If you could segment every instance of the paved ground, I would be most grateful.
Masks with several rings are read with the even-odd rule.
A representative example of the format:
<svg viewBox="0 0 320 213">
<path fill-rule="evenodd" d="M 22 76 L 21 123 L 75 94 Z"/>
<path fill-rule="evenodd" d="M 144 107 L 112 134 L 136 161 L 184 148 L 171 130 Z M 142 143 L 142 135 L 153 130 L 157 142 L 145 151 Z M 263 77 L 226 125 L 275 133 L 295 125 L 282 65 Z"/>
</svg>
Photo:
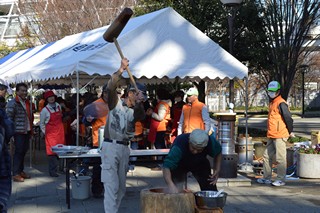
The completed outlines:
<svg viewBox="0 0 320 213">
<path fill-rule="evenodd" d="M 320 179 L 306 179 L 288 180 L 286 186 L 282 187 L 274 187 L 267 185 L 259 185 L 251 178 L 255 175 L 247 171 L 247 173 L 240 173 L 244 176 L 238 176 L 245 182 L 227 179 L 220 179 L 217 187 L 228 193 L 226 205 L 223 212 L 232 213 L 251 213 L 255 212 L 264 213 L 320 213 Z M 35 160 L 32 168 L 27 167 L 26 171 L 32 175 L 32 179 L 27 180 L 23 183 L 13 183 L 12 197 L 10 203 L 9 213 L 49 213 L 66 212 L 89 213 L 98 213 L 103 212 L 103 199 L 96 199 L 92 197 L 85 200 L 81 200 L 71 199 L 71 209 L 67 209 L 65 194 L 65 176 L 63 175 L 57 178 L 52 178 L 47 175 L 47 163 L 45 157 L 45 150 L 35 151 Z M 147 188 L 152 188 L 165 187 L 161 171 L 151 171 L 149 167 L 145 166 L 136 166 L 136 171 L 128 173 L 127 184 L 127 191 L 120 208 L 119 213 L 140 213 L 140 190 Z M 188 188 L 194 191 L 198 191 L 199 187 L 192 177 L 188 177 Z"/>
</svg>

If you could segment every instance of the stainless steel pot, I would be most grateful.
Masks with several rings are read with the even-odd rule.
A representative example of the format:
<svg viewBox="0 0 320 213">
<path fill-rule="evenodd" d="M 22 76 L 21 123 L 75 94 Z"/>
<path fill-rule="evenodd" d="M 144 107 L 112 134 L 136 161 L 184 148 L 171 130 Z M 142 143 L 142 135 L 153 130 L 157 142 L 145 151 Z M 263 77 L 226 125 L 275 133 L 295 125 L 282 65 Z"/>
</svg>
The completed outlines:
<svg viewBox="0 0 320 213">
<path fill-rule="evenodd" d="M 227 193 L 223 192 L 217 197 L 214 196 L 219 192 L 217 191 L 200 191 L 194 193 L 197 207 L 203 209 L 209 209 L 218 208 L 216 207 L 222 208 L 225 206 L 227 195 Z"/>
</svg>

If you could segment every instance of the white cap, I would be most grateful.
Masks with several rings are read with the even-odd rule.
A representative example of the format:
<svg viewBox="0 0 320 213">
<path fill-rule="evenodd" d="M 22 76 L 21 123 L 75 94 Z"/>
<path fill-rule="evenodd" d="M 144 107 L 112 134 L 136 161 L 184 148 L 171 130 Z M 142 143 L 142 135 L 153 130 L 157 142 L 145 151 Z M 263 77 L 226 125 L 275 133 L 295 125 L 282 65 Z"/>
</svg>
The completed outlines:
<svg viewBox="0 0 320 213">
<path fill-rule="evenodd" d="M 190 96 L 194 95 L 198 96 L 199 94 L 197 89 L 193 87 L 189 89 L 186 94 Z"/>
<path fill-rule="evenodd" d="M 189 142 L 196 147 L 201 148 L 203 148 L 207 146 L 209 138 L 208 133 L 207 135 L 206 131 L 200 129 L 196 129 L 192 131 L 189 137 Z"/>
</svg>

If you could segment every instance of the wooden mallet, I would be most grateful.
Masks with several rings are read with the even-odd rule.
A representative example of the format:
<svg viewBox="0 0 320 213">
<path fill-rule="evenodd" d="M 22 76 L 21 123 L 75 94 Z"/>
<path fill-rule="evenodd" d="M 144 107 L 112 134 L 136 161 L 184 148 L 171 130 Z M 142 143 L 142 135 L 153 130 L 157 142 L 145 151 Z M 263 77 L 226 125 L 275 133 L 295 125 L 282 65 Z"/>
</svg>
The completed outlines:
<svg viewBox="0 0 320 213">
<path fill-rule="evenodd" d="M 133 15 L 133 11 L 129 8 L 125 8 L 116 18 L 106 31 L 103 36 L 104 40 L 105 40 L 108 42 L 114 42 L 115 45 L 122 59 L 124 58 L 124 56 L 117 40 L 117 38 L 129 20 L 132 15 Z M 138 91 L 138 89 L 135 81 L 129 68 L 128 66 L 126 69 L 131 81 L 132 81 L 134 88 L 135 86 L 136 91 Z"/>
</svg>

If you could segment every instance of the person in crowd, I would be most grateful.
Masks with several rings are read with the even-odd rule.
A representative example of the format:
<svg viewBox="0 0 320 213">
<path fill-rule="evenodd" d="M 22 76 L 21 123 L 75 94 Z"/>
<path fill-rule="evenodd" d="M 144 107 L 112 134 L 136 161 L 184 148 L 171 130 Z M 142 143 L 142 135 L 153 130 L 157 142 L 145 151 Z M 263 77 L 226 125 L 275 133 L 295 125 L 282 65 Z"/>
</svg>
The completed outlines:
<svg viewBox="0 0 320 213">
<path fill-rule="evenodd" d="M 65 135 L 65 139 L 66 145 L 69 145 L 73 139 L 73 131 L 70 125 L 74 119 L 71 115 L 70 117 L 71 108 L 70 110 L 71 106 L 72 108 L 71 104 L 61 97 L 57 97 L 57 98 L 56 102 L 59 103 L 60 106 L 63 114 L 63 123 Z"/>
<path fill-rule="evenodd" d="M 38 107 L 38 111 L 41 112 L 45 105 L 45 98 L 43 97 L 41 97 L 40 101 L 39 99 Z"/>
<path fill-rule="evenodd" d="M 193 87 L 188 90 L 186 94 L 187 94 L 187 102 L 188 103 L 183 106 L 182 111 L 179 122 L 178 129 L 178 136 L 182 133 L 190 133 L 195 129 L 200 129 L 205 130 L 208 134 L 211 128 L 211 122 L 209 114 L 206 105 L 198 100 L 198 96 L 199 94 L 197 89 Z"/>
<path fill-rule="evenodd" d="M 149 130 L 148 141 L 155 144 L 154 145 L 157 150 L 158 149 L 164 149 L 166 148 L 166 144 L 165 137 L 168 125 L 170 120 L 171 120 L 171 116 L 170 109 L 172 105 L 169 92 L 165 89 L 161 88 L 157 90 L 156 95 L 158 102 L 154 110 L 154 111 L 150 108 L 147 112 L 147 114 L 151 115 L 150 132 Z"/>
<path fill-rule="evenodd" d="M 145 112 L 143 106 L 144 96 L 141 90 L 136 91 L 129 90 L 123 100 L 121 100 L 117 91 L 117 87 L 121 79 L 122 74 L 127 68 L 129 64 L 129 60 L 127 58 L 123 58 L 119 69 L 112 76 L 107 86 L 108 96 L 108 103 L 109 111 L 104 133 L 104 141 L 101 150 L 102 171 L 101 176 L 101 180 L 104 184 L 104 208 L 106 213 L 117 213 L 119 207 L 126 190 L 126 174 L 128 170 L 128 165 L 130 150 L 128 146 L 129 142 L 134 136 L 134 132 L 135 122 L 139 120 L 143 120 L 145 116 Z"/>
<path fill-rule="evenodd" d="M 95 101 L 93 103 L 97 104 L 101 103 L 106 104 L 106 116 L 99 117 L 95 118 L 91 116 L 86 116 L 84 122 L 83 122 L 86 126 L 91 125 L 92 129 L 92 148 L 99 148 L 99 130 L 100 128 L 105 126 L 108 112 L 107 100 L 108 100 L 107 84 L 105 84 L 102 88 L 102 92 L 100 98 L 99 98 Z M 89 163 L 93 166 L 92 171 L 92 175 L 91 190 L 94 198 L 99 198 L 103 197 L 103 193 L 104 189 L 103 183 L 101 181 L 101 159 L 99 158 L 97 159 L 92 159 Z"/>
<path fill-rule="evenodd" d="M 287 167 L 286 152 L 286 142 L 290 135 L 293 130 L 293 122 L 291 114 L 289 110 L 288 105 L 281 95 L 281 87 L 279 82 L 275 81 L 271 81 L 268 85 L 268 95 L 270 99 L 268 116 L 267 127 L 267 142 L 266 149 L 263 155 L 263 178 L 257 179 L 257 182 L 263 184 L 271 184 L 274 186 L 285 186 L 286 171 Z M 272 182 L 272 160 L 275 155 L 276 160 L 277 170 L 277 175 L 276 180 Z"/>
<path fill-rule="evenodd" d="M 178 132 L 177 133 L 178 125 L 182 111 L 182 109 L 185 104 L 185 103 L 183 100 L 184 96 L 184 92 L 181 90 L 179 90 L 174 93 L 174 103 L 172 107 L 171 114 L 172 121 L 171 138 L 170 140 L 171 144 L 172 144 L 174 140 L 177 136 Z"/>
<path fill-rule="evenodd" d="M 5 85 L 0 83 L 0 97 L 6 98 L 5 97 L 7 93 L 7 88 L 9 88 Z"/>
<path fill-rule="evenodd" d="M 46 149 L 46 153 L 48 157 L 49 175 L 52 177 L 58 177 L 58 170 L 59 160 L 56 154 L 52 152 L 51 147 L 60 144 L 65 144 L 65 137 L 64 128 L 62 120 L 62 110 L 60 106 L 56 101 L 56 97 L 53 91 L 49 90 L 43 94 L 47 104 L 42 110 L 40 114 L 40 128 L 42 132 L 45 136 Z"/>
<path fill-rule="evenodd" d="M 143 120 L 139 120 L 135 122 L 135 130 L 134 139 L 133 137 L 130 141 L 130 147 L 132 150 L 136 150 L 141 148 L 145 149 L 146 147 L 145 141 L 144 138 L 144 129 L 146 126 L 146 121 L 147 117 L 146 116 Z M 146 95 L 147 90 L 144 84 L 138 83 L 136 83 L 138 89 L 143 92 L 145 102 L 144 100 L 143 105 L 145 110 L 146 110 L 150 108 L 150 105 L 148 101 L 147 100 L 147 93 Z M 135 166 L 133 162 L 137 160 L 137 157 L 130 157 L 129 170 L 130 171 L 134 171 Z M 131 86 L 129 88 L 130 90 L 135 91 L 135 87 Z"/>
<path fill-rule="evenodd" d="M 210 190 L 217 191 L 216 183 L 219 175 L 222 156 L 221 151 L 222 149 L 220 144 L 211 134 L 210 137 L 206 131 L 199 129 L 195 129 L 190 133 L 180 134 L 175 140 L 167 156 L 164 160 L 163 167 L 163 175 L 164 179 L 167 184 L 170 193 L 177 193 L 182 191 L 181 185 L 185 179 L 188 172 L 191 172 L 198 182 L 200 186 L 201 190 Z M 207 155 L 211 156 L 214 160 L 214 165 L 213 174 L 211 174 L 211 168 L 209 160 L 207 159 Z"/>
<path fill-rule="evenodd" d="M 77 135 L 77 123 L 79 122 L 79 141 L 79 145 L 84 145 L 84 139 L 86 136 L 86 128 L 83 122 L 83 110 L 85 106 L 85 100 L 83 96 L 84 95 L 79 94 L 79 101 L 77 104 L 77 94 L 73 94 L 71 98 L 72 100 L 72 105 L 71 109 L 72 109 L 68 114 L 72 119 L 73 120 L 70 126 L 73 131 L 72 137 L 70 145 L 76 145 Z M 79 121 L 77 120 L 77 109 L 79 106 Z"/>
<path fill-rule="evenodd" d="M 24 172 L 24 159 L 29 147 L 30 138 L 32 137 L 33 121 L 34 118 L 33 113 L 32 106 L 30 102 L 27 98 L 27 92 L 28 86 L 24 83 L 18 83 L 16 86 L 16 97 L 7 103 L 6 111 L 9 118 L 14 122 L 15 130 L 14 138 L 15 152 L 13 158 L 13 181 L 18 182 L 24 182 L 25 179 L 31 178 L 31 176 Z"/>
<path fill-rule="evenodd" d="M 7 212 L 8 202 L 10 198 L 12 189 L 11 170 L 11 159 L 9 151 L 9 143 L 10 139 L 14 134 L 13 129 L 14 131 L 14 126 L 12 121 L 7 117 L 5 109 L 6 105 L 5 94 L 6 96 L 7 86 L 0 83 L 0 190 L 0 212 L 3 213 Z"/>
</svg>

